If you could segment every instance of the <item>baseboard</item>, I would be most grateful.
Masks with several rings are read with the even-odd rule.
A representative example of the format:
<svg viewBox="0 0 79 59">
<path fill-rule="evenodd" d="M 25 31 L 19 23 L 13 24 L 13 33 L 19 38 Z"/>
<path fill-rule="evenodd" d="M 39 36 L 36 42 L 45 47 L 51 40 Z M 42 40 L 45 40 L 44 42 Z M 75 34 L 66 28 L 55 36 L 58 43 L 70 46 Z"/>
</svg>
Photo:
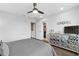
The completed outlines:
<svg viewBox="0 0 79 59">
<path fill-rule="evenodd" d="M 36 39 L 37 38 L 31 37 L 32 39 Z"/>
<path fill-rule="evenodd" d="M 26 38 L 24 39 L 15 40 L 11 41 L 7 41 L 6 43 L 13 42 L 21 40 L 29 39 L 31 38 Z"/>
</svg>

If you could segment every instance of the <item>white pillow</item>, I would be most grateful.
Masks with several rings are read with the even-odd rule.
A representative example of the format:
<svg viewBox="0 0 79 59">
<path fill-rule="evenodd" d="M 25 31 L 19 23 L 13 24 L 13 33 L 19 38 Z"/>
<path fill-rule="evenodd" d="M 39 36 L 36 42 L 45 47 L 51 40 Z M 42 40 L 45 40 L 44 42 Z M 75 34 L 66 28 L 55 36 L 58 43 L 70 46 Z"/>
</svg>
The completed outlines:
<svg viewBox="0 0 79 59">
<path fill-rule="evenodd" d="M 7 44 L 5 43 L 4 42 L 2 47 L 3 51 L 3 55 L 5 56 L 9 56 L 9 48 Z"/>
<path fill-rule="evenodd" d="M 0 44 L 0 55 L 3 56 L 8 56 L 9 54 L 9 49 L 7 44 L 3 42 L 0 42 L 1 46 Z"/>
</svg>

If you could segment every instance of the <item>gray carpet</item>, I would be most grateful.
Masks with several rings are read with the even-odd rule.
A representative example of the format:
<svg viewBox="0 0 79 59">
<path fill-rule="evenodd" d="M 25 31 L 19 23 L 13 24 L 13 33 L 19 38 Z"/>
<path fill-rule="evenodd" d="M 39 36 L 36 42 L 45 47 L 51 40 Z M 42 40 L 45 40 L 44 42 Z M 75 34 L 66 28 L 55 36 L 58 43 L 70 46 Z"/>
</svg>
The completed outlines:
<svg viewBox="0 0 79 59">
<path fill-rule="evenodd" d="M 52 56 L 53 54 L 53 48 L 50 48 L 52 47 L 48 44 L 44 42 L 39 40 L 33 39 L 29 38 L 31 39 L 17 40 L 19 41 L 10 42 L 8 43 L 9 49 L 9 55 L 12 56 Z"/>
</svg>

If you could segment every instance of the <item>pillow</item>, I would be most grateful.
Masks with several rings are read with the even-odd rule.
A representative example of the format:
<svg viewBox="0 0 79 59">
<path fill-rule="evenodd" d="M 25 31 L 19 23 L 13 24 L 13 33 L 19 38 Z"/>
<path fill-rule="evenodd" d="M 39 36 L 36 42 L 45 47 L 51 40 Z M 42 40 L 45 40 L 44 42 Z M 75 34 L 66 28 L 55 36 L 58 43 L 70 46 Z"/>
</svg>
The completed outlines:
<svg viewBox="0 0 79 59">
<path fill-rule="evenodd" d="M 0 44 L 0 56 L 8 56 L 9 54 L 9 49 L 7 44 L 1 41 Z"/>
<path fill-rule="evenodd" d="M 3 43 L 3 48 L 2 46 L 3 52 L 4 57 L 5 56 L 9 56 L 9 48 L 7 44 L 5 43 Z"/>
<path fill-rule="evenodd" d="M 0 56 L 4 55 L 3 54 L 2 43 L 2 41 L 0 41 Z"/>
</svg>

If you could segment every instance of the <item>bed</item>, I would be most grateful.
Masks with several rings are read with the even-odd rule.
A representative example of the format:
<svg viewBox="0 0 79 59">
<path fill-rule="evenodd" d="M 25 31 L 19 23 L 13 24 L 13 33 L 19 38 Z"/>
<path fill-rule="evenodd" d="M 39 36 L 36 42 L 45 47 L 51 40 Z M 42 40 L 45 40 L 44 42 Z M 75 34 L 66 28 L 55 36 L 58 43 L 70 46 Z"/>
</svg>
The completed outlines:
<svg viewBox="0 0 79 59">
<path fill-rule="evenodd" d="M 54 47 L 52 47 L 47 43 L 44 42 L 40 40 L 32 39 L 23 39 L 25 40 L 21 40 L 10 42 L 7 43 L 7 44 L 9 48 L 9 56 L 55 56 L 56 54 L 55 50 L 52 48 Z"/>
</svg>

